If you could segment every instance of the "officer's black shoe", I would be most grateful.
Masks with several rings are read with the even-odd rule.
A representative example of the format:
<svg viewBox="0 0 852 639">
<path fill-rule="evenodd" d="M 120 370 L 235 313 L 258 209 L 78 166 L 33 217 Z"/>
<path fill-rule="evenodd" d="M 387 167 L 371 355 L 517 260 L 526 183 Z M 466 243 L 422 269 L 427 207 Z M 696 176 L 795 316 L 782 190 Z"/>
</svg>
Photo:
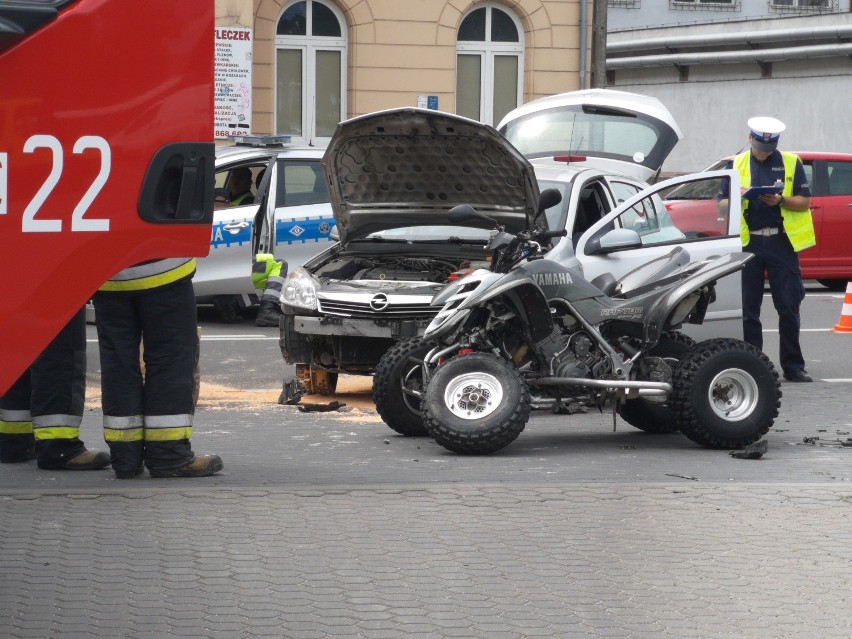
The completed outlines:
<svg viewBox="0 0 852 639">
<path fill-rule="evenodd" d="M 236 301 L 233 296 L 221 296 L 214 299 L 213 303 L 214 307 L 224 322 L 231 324 L 241 323 L 244 319 L 240 313 L 239 305 Z"/>
<path fill-rule="evenodd" d="M 796 371 L 785 372 L 783 376 L 785 380 L 792 382 L 803 383 L 813 382 L 813 379 L 803 370 L 794 370 Z"/>
<path fill-rule="evenodd" d="M 201 477 L 213 475 L 223 469 L 223 463 L 221 459 L 218 455 L 196 455 L 194 460 L 180 467 L 167 469 L 149 468 L 149 474 L 153 478 L 194 477 Z"/>
<path fill-rule="evenodd" d="M 70 457 L 48 458 L 39 458 L 37 464 L 39 469 L 52 470 L 98 470 L 110 465 L 111 462 L 109 453 L 101 451 L 100 452 L 84 449 Z"/>
<path fill-rule="evenodd" d="M 279 326 L 279 322 L 281 315 L 280 308 L 272 302 L 261 302 L 255 322 L 256 326 Z"/>
</svg>

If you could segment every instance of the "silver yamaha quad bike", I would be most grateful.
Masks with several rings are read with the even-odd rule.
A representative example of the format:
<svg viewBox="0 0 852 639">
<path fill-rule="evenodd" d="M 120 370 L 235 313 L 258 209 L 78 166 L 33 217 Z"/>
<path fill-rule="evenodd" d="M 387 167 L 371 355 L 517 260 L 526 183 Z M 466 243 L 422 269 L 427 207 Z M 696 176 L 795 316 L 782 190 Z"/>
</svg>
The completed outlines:
<svg viewBox="0 0 852 639">
<path fill-rule="evenodd" d="M 405 339 L 385 355 L 374 377 L 374 397 L 380 415 L 395 430 L 407 435 L 429 434 L 441 445 L 457 453 L 482 454 L 498 451 L 516 439 L 526 426 L 534 398 L 548 397 L 564 405 L 611 405 L 632 426 L 653 433 L 680 432 L 704 447 L 738 449 L 758 440 L 769 430 L 778 414 L 781 394 L 777 372 L 763 352 L 738 339 L 717 338 L 697 343 L 675 329 L 686 323 L 702 323 L 718 279 L 742 269 L 750 254 L 737 253 L 691 264 L 687 252 L 679 248 L 617 280 L 607 275 L 588 282 L 576 271 L 542 257 L 542 243 L 563 232 L 534 231 L 511 235 L 497 228 L 488 245 L 494 253 L 490 270 L 480 269 L 446 286 L 431 302 L 442 307 L 421 338 Z M 450 211 L 455 223 L 481 215 L 464 204 Z"/>
</svg>

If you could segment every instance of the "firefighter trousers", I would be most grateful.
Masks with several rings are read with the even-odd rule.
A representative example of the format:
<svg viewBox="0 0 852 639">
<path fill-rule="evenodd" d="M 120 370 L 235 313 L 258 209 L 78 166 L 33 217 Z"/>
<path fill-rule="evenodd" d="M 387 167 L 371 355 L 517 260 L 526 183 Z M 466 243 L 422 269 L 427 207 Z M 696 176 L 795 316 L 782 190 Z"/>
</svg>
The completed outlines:
<svg viewBox="0 0 852 639">
<path fill-rule="evenodd" d="M 165 469 L 178 468 L 193 461 L 194 457 L 190 444 L 194 406 L 195 372 L 199 354 L 196 302 L 190 277 L 177 282 L 154 288 L 135 291 L 107 292 L 100 291 L 94 296 L 100 352 L 105 441 L 109 444 L 113 468 L 118 473 L 132 473 L 145 464 L 148 468 Z M 140 360 L 140 344 L 142 348 L 143 369 Z"/>
<path fill-rule="evenodd" d="M 86 355 L 85 310 L 81 308 L 44 350 L 30 367 L 0 399 L 0 460 L 7 462 L 23 461 L 37 454 L 39 466 L 49 467 L 58 465 L 84 451 L 85 447 L 79 436 L 85 397 Z"/>
</svg>

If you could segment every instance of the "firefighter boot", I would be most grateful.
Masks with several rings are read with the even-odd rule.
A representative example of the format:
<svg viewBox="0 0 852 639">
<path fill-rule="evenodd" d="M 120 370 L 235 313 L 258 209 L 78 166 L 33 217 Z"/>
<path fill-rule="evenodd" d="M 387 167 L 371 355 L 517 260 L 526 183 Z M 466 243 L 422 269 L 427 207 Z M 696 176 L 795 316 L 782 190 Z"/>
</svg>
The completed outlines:
<svg viewBox="0 0 852 639">
<path fill-rule="evenodd" d="M 0 434 L 0 463 L 20 463 L 36 459 L 34 439 L 33 434 L 23 435 L 4 435 Z"/>
<path fill-rule="evenodd" d="M 195 477 L 201 477 L 213 475 L 223 469 L 223 463 L 221 459 L 218 455 L 195 455 L 194 459 L 190 462 L 182 466 L 175 468 L 149 468 L 149 473 L 152 478 Z"/>
<path fill-rule="evenodd" d="M 39 457 L 37 464 L 40 469 L 51 470 L 98 470 L 110 465 L 110 457 L 109 453 L 101 451 L 92 451 L 84 448 L 83 450 L 69 456 L 54 456 L 49 458 Z"/>
<path fill-rule="evenodd" d="M 263 300 L 260 304 L 258 313 L 255 322 L 256 326 L 279 326 L 279 320 L 281 316 L 280 308 L 273 301 Z"/>
</svg>

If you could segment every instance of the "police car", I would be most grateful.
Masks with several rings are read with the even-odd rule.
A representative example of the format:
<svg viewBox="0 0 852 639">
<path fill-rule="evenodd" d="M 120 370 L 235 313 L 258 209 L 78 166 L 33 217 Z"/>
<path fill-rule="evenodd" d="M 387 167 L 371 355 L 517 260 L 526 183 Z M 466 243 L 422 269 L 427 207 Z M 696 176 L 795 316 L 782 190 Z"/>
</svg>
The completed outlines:
<svg viewBox="0 0 852 639">
<path fill-rule="evenodd" d="M 252 256 L 256 253 L 270 253 L 286 261 L 291 269 L 304 263 L 307 259 L 331 245 L 331 230 L 334 222 L 320 162 L 323 154 L 323 148 L 290 146 L 288 136 L 244 136 L 216 149 L 215 172 L 216 199 L 209 255 L 200 261 L 193 282 L 198 304 L 214 303 L 226 320 L 237 320 L 229 311 L 256 303 L 257 299 L 251 278 Z M 251 198 L 230 202 L 226 198 L 234 175 L 247 169 L 251 172 Z"/>
</svg>

